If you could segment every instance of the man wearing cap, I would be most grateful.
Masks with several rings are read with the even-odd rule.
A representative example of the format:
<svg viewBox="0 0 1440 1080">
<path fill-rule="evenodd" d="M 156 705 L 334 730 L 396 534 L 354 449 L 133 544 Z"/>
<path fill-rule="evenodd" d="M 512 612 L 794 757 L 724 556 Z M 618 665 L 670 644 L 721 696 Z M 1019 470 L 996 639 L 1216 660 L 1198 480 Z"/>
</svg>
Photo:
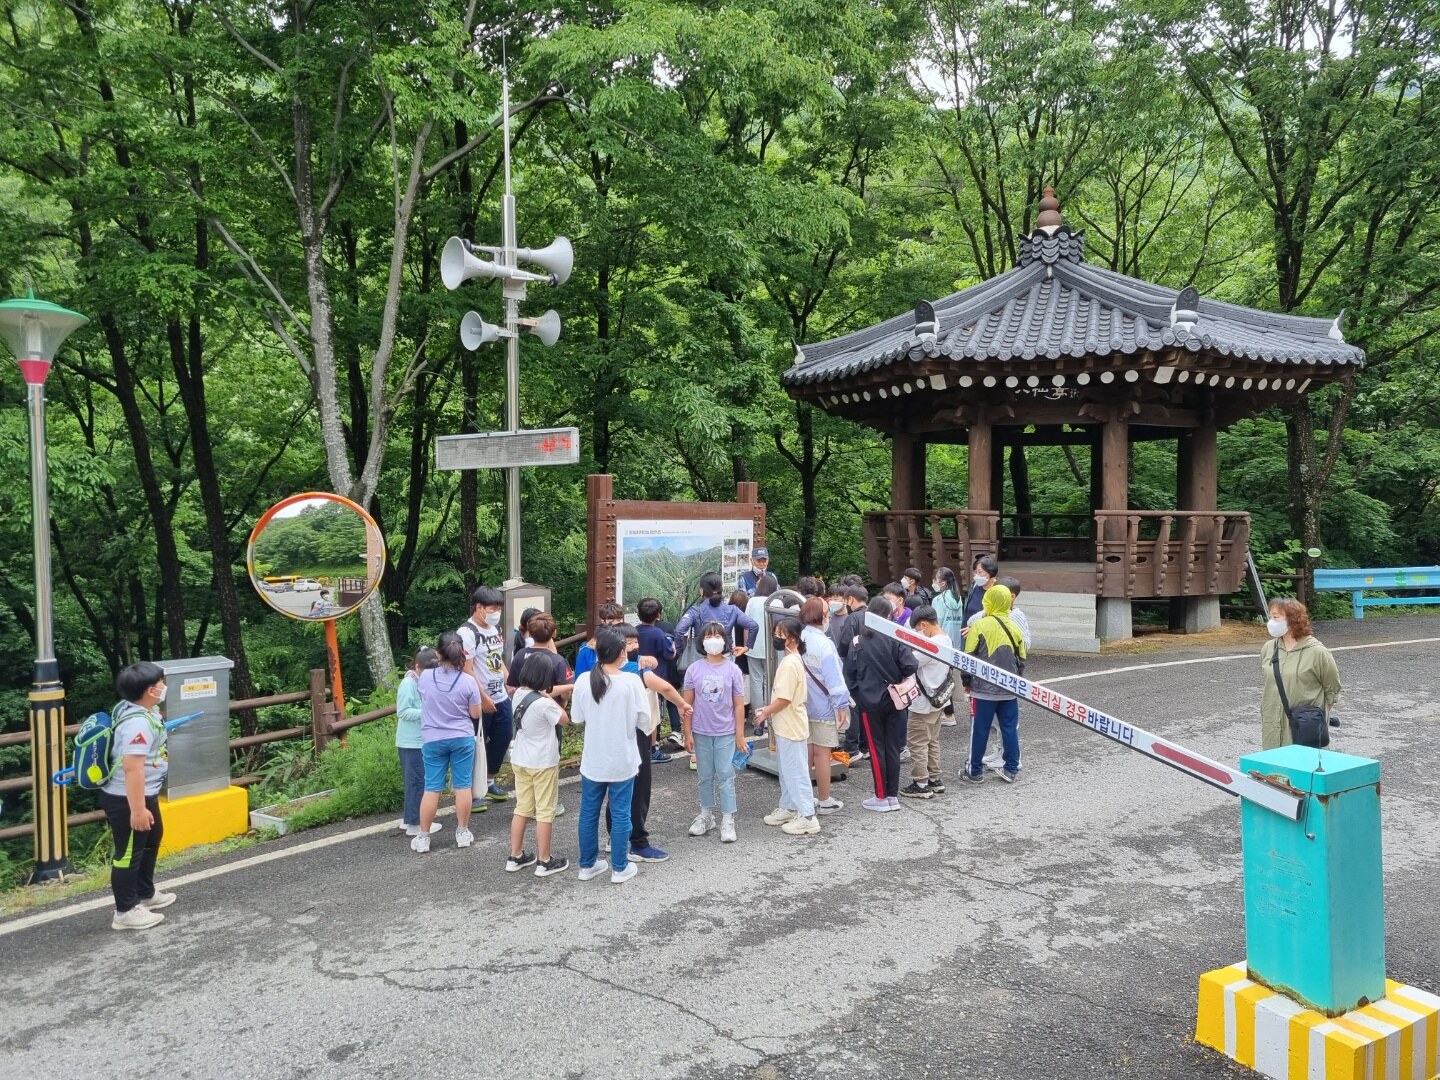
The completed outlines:
<svg viewBox="0 0 1440 1080">
<path fill-rule="evenodd" d="M 751 569 L 739 576 L 738 588 L 744 590 L 748 596 L 754 596 L 759 581 L 768 571 L 769 558 L 767 548 L 762 546 L 755 548 L 752 554 Z"/>
</svg>

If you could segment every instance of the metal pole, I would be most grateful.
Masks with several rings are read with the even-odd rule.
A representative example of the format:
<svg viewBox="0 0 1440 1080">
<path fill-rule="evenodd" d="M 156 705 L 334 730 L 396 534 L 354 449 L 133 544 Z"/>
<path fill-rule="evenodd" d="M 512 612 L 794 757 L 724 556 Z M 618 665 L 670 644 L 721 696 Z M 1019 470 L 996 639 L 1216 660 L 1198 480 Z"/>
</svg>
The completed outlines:
<svg viewBox="0 0 1440 1080">
<path fill-rule="evenodd" d="M 519 332 L 520 304 L 526 297 L 525 282 L 506 278 L 504 285 L 506 340 L 506 430 L 513 433 L 520 430 L 519 409 Z M 518 266 L 517 250 L 518 246 L 515 199 L 511 188 L 508 73 L 502 82 L 503 139 L 505 177 L 505 194 L 503 200 L 503 241 L 505 264 L 513 268 Z M 506 469 L 506 499 L 508 582 L 522 582 L 520 471 L 518 467 Z"/>
<path fill-rule="evenodd" d="M 51 777 L 65 767 L 65 693 L 54 654 L 52 611 L 45 406 L 43 381 L 31 381 L 27 371 L 27 404 L 29 413 L 32 492 L 32 516 L 36 595 L 36 639 L 37 655 L 28 710 L 32 744 L 32 767 L 35 864 L 31 884 L 61 879 L 69 873 L 67 824 L 68 802 L 65 787 L 53 784 Z"/>
</svg>

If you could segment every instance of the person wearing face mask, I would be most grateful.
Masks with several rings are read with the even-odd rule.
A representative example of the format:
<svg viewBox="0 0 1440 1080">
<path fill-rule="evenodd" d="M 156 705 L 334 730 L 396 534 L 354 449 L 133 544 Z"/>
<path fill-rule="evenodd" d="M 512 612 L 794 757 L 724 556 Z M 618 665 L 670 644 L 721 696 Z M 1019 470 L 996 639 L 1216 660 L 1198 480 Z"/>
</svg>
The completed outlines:
<svg viewBox="0 0 1440 1080">
<path fill-rule="evenodd" d="M 799 619 L 802 626 L 801 641 L 804 646 L 802 664 L 807 680 L 806 714 L 809 722 L 810 762 L 816 785 L 816 813 L 823 815 L 833 814 L 844 807 L 843 801 L 831 797 L 831 753 L 840 745 L 840 738 L 850 725 L 850 695 L 844 680 L 837 651 L 824 629 L 827 608 L 819 597 L 811 597 L 800 606 Z"/>
<path fill-rule="evenodd" d="M 1270 601 L 1267 628 L 1270 638 L 1261 649 L 1262 694 L 1261 701 L 1261 733 L 1263 750 L 1273 749 L 1293 742 L 1289 723 L 1275 678 L 1274 661 L 1278 654 L 1280 676 L 1290 708 L 1305 705 L 1324 708 L 1327 721 L 1342 688 L 1337 664 L 1331 653 L 1312 634 L 1311 620 L 1305 606 L 1294 598 L 1277 598 Z"/>
<path fill-rule="evenodd" d="M 987 555 L 976 556 L 971 571 L 971 586 L 964 605 L 964 624 L 967 629 L 983 612 L 983 593 L 995 582 L 999 572 L 998 564 L 994 557 Z"/>
<path fill-rule="evenodd" d="M 832 616 L 832 625 L 837 618 L 841 624 L 837 644 L 837 652 L 842 662 L 846 659 L 852 643 L 864 628 L 864 614 L 870 598 L 862 583 L 853 583 L 846 588 L 845 595 L 846 611 L 838 616 Z M 863 748 L 861 723 L 851 722 L 843 734 L 843 751 L 847 756 L 848 765 L 855 765 L 867 759 L 869 753 Z M 846 683 L 851 694 L 852 706 L 855 700 L 855 686 L 846 675 Z"/>
<path fill-rule="evenodd" d="M 504 596 L 499 589 L 482 586 L 472 592 L 472 614 L 457 630 L 464 649 L 464 671 L 474 677 L 481 687 L 482 714 L 477 727 L 477 757 L 482 747 L 486 761 L 487 783 L 485 797 L 493 801 L 506 801 L 511 795 L 497 783 L 498 773 L 513 736 L 513 724 L 511 702 L 506 688 L 507 670 L 504 660 L 505 642 L 499 627 Z M 477 800 L 476 810 L 485 805 L 482 800 Z"/>
<path fill-rule="evenodd" d="M 737 811 L 734 760 L 735 752 L 747 753 L 749 749 L 744 733 L 745 717 L 744 677 L 729 655 L 731 643 L 722 625 L 713 621 L 702 627 L 701 638 L 704 660 L 690 665 L 684 676 L 684 697 L 694 710 L 684 729 L 685 746 L 697 762 L 700 812 L 690 826 L 689 835 L 700 838 L 717 826 L 717 809 L 721 843 L 736 842 L 735 815 Z"/>
<path fill-rule="evenodd" d="M 889 617 L 891 621 L 901 626 L 909 625 L 909 610 L 906 606 L 907 593 L 900 583 L 889 583 L 882 591 L 882 595 L 891 605 L 892 613 Z"/>
<path fill-rule="evenodd" d="M 905 606 L 910 610 L 931 604 L 932 593 L 921 585 L 921 571 L 916 567 L 911 566 L 905 569 L 902 574 L 900 583 L 905 591 Z"/>
</svg>

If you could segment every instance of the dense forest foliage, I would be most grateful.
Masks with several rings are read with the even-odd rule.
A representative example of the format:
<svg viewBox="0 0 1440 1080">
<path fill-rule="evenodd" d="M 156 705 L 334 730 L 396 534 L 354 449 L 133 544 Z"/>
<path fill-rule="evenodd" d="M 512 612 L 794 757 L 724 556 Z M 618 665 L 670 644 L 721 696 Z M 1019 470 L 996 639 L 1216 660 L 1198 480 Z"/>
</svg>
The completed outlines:
<svg viewBox="0 0 1440 1080">
<path fill-rule="evenodd" d="M 514 87 L 514 172 L 523 245 L 571 236 L 578 264 L 562 288 L 532 288 L 527 312 L 558 308 L 565 328 L 557 346 L 522 345 L 522 424 L 581 428 L 581 464 L 524 474 L 525 578 L 552 586 L 563 633 L 583 614 L 586 473 L 613 472 L 619 498 L 726 499 L 740 480 L 758 481 L 780 577 L 861 569 L 859 512 L 888 504 L 889 449 L 877 435 L 788 400 L 776 381 L 797 346 L 857 328 L 1010 268 L 1047 183 L 1088 240 L 1088 259 L 1123 272 L 1244 304 L 1333 317 L 1370 356 L 1364 373 L 1293 410 L 1242 423 L 1221 437 L 1221 504 L 1253 511 L 1258 553 L 1324 547 L 1329 563 L 1433 563 L 1440 555 L 1440 375 L 1436 369 L 1440 274 L 1439 5 L 1433 0 L 734 0 L 730 2 L 414 0 L 13 0 L 0 27 L 0 289 L 36 292 L 92 318 L 67 344 L 48 383 L 58 651 L 76 710 L 109 703 L 111 672 L 134 658 L 220 653 L 233 657 L 235 695 L 298 689 L 324 653 L 320 630 L 270 613 L 244 577 L 244 540 L 266 506 L 299 490 L 335 490 L 371 508 L 391 552 L 379 600 L 341 625 L 349 686 L 361 690 L 464 613 L 466 586 L 504 577 L 502 475 L 434 471 L 434 436 L 503 427 L 503 350 L 462 351 L 456 329 L 467 308 L 500 319 L 498 287 L 442 288 L 438 255 L 451 234 L 500 242 L 502 64 Z M 33 639 L 30 514 L 22 382 L 13 371 L 0 382 L 0 642 L 5 729 L 22 726 Z M 1030 464 L 1037 511 L 1083 507 L 1086 468 L 1055 451 Z M 1137 507 L 1173 505 L 1173 458 L 1142 448 L 1132 486 Z M 931 505 L 963 505 L 964 448 L 931 449 Z"/>
</svg>

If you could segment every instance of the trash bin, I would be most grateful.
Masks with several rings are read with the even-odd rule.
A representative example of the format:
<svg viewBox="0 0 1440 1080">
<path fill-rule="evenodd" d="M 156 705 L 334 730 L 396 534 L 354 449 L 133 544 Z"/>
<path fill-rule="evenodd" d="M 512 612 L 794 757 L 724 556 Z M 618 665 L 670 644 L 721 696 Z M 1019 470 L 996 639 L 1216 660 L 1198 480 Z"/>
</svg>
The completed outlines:
<svg viewBox="0 0 1440 1080">
<path fill-rule="evenodd" d="M 172 731 L 168 738 L 169 769 L 165 789 L 166 797 L 172 800 L 224 789 L 230 784 L 230 754 L 229 750 L 230 706 L 229 680 L 233 662 L 221 655 L 157 661 L 166 675 L 167 692 L 163 705 L 164 714 L 169 720 L 197 712 L 203 714 Z"/>
</svg>

